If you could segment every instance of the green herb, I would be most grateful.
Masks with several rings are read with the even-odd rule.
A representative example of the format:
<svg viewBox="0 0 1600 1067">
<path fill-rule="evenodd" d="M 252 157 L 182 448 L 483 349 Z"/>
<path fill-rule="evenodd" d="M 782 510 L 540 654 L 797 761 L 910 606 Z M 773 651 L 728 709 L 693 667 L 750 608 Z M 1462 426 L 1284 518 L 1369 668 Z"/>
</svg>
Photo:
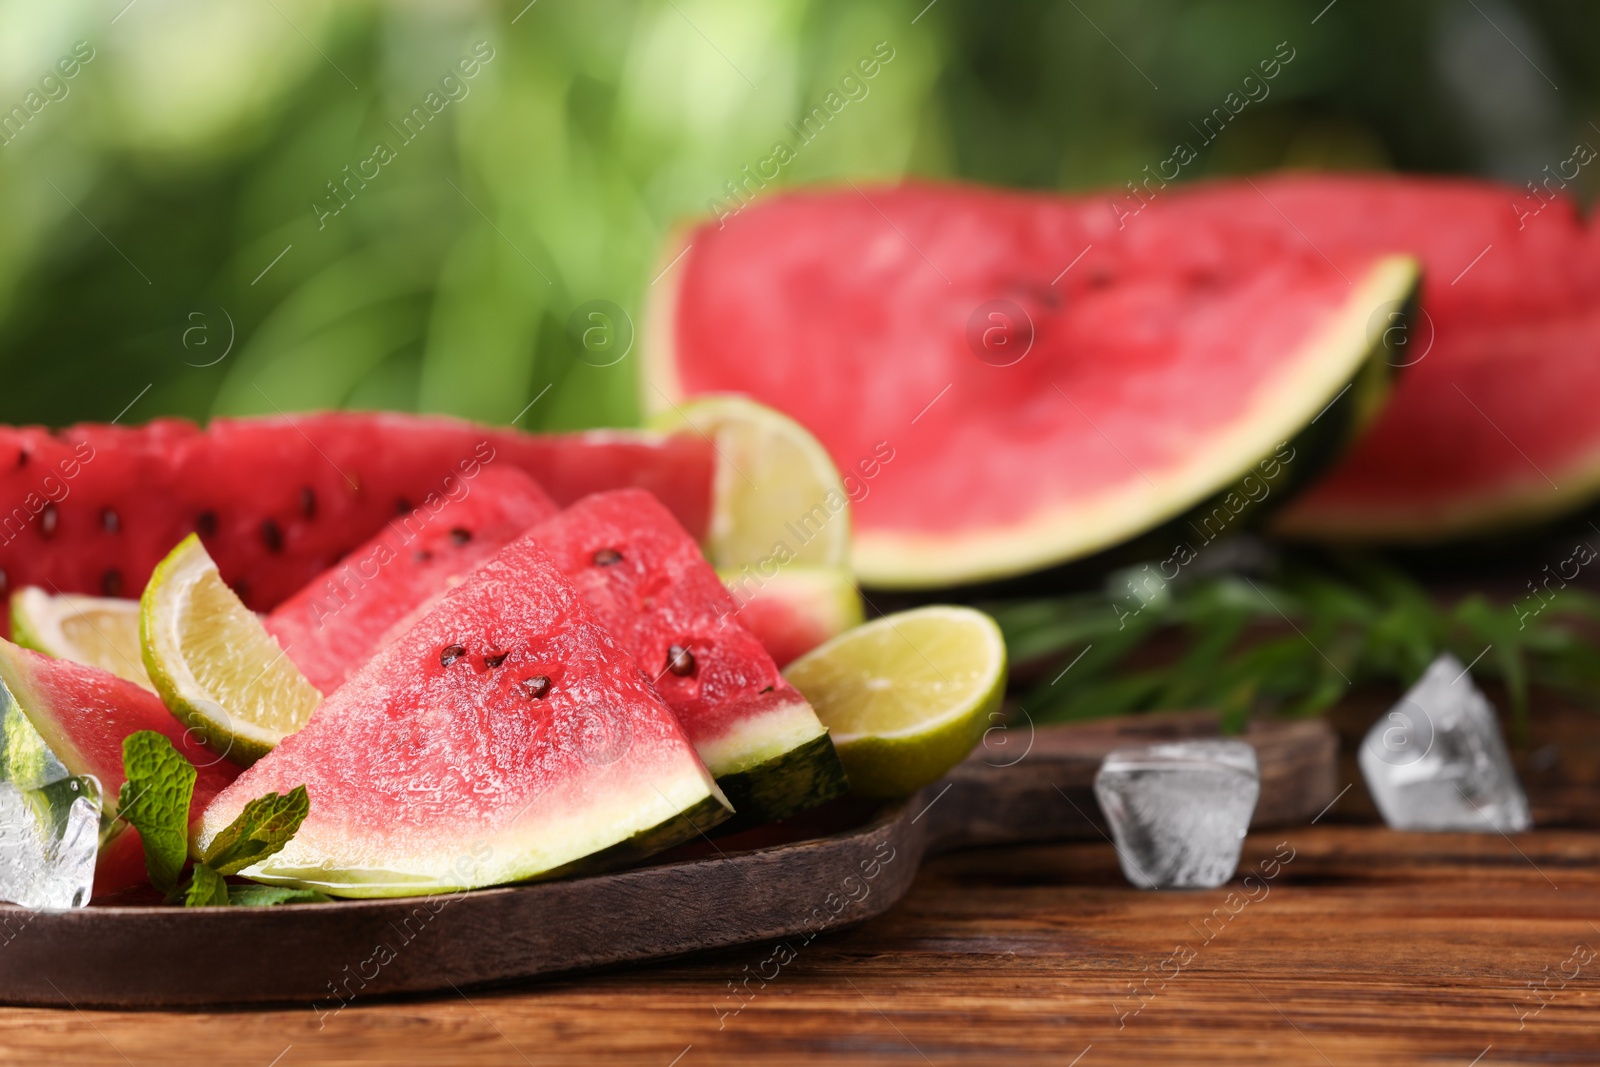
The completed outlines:
<svg viewBox="0 0 1600 1067">
<path fill-rule="evenodd" d="M 140 832 L 151 883 L 173 900 L 181 896 L 185 906 L 264 905 L 329 899 L 317 892 L 263 886 L 229 887 L 225 879 L 281 850 L 298 830 L 309 811 L 308 793 L 302 784 L 283 795 L 270 793 L 249 802 L 237 818 L 216 837 L 181 888 L 178 880 L 188 856 L 188 817 L 197 772 L 164 735 L 154 731 L 142 731 L 129 735 L 123 744 L 125 781 L 119 796 L 118 815 Z"/>
<path fill-rule="evenodd" d="M 229 889 L 224 876 L 203 863 L 195 864 L 184 894 L 184 907 L 219 906 L 230 904 Z"/>
<path fill-rule="evenodd" d="M 139 831 L 150 881 L 159 891 L 171 893 L 174 889 L 188 854 L 188 813 L 197 772 L 164 735 L 154 731 L 140 731 L 127 736 L 122 744 L 125 779 L 118 797 L 118 815 Z"/>
<path fill-rule="evenodd" d="M 1600 598 L 1566 588 L 1532 612 L 1499 606 L 1477 593 L 1447 603 L 1392 567 L 1350 558 L 1337 568 L 1299 564 L 1283 567 L 1271 578 L 1224 572 L 1168 584 L 1148 566 L 1115 573 L 1104 592 L 986 605 L 1001 624 L 1014 663 L 1052 663 L 1020 701 L 1036 721 L 1072 721 L 1132 712 L 1203 707 L 1216 708 L 1235 729 L 1253 714 L 1313 715 L 1334 705 L 1359 683 L 1384 682 L 1407 686 L 1441 653 L 1449 650 L 1481 676 L 1497 677 L 1506 687 L 1519 731 L 1526 729 L 1529 687 L 1537 684 L 1580 697 L 1600 690 L 1600 651 L 1592 636 L 1600 616 Z"/>
<path fill-rule="evenodd" d="M 331 898 L 317 891 L 292 887 L 251 884 L 230 887 L 228 903 L 237 906 L 271 906 L 285 904 L 330 902 Z"/>
<path fill-rule="evenodd" d="M 308 792 L 302 784 L 285 795 L 270 793 L 249 802 L 234 822 L 215 837 L 204 857 L 205 864 L 221 874 L 234 874 L 280 851 L 297 831 L 309 810 Z"/>
</svg>

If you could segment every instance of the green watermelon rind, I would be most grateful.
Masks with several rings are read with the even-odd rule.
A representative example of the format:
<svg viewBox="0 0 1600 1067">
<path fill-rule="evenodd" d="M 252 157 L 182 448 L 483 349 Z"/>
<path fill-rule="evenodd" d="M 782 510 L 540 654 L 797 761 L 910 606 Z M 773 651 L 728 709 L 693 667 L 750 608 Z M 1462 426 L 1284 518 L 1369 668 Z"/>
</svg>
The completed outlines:
<svg viewBox="0 0 1600 1067">
<path fill-rule="evenodd" d="M 717 777 L 718 784 L 733 805 L 735 814 L 721 829 L 724 834 L 780 820 L 846 794 L 850 789 L 844 766 L 826 730 L 809 741 L 774 755 L 744 770 L 733 771 Z"/>
</svg>

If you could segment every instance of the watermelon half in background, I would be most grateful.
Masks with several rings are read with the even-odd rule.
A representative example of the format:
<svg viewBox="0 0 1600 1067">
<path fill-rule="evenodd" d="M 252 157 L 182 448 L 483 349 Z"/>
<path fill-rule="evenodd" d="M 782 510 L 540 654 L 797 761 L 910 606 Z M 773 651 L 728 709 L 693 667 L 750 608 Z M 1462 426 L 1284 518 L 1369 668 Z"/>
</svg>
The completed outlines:
<svg viewBox="0 0 1600 1067">
<path fill-rule="evenodd" d="M 1414 252 L 1425 265 L 1420 311 L 1397 363 L 1407 363 L 1390 400 L 1368 431 L 1328 475 L 1273 518 L 1276 531 L 1297 538 L 1350 543 L 1422 543 L 1487 534 L 1531 524 L 1592 502 L 1600 491 L 1600 236 L 1564 197 L 1542 205 L 1524 190 L 1471 180 L 1353 179 L 1284 179 L 1269 186 L 1272 197 L 1332 259 L 1343 262 L 1393 248 Z M 1205 193 L 1220 212 L 1239 209 L 1240 192 L 1219 187 Z"/>
<path fill-rule="evenodd" d="M 1120 216 L 1105 196 L 1069 198 L 910 183 L 896 187 L 826 189 L 773 196 L 722 222 L 701 224 L 663 257 L 683 256 L 651 314 L 642 395 L 649 407 L 708 392 L 738 392 L 786 412 L 816 434 L 843 473 L 859 478 L 864 491 L 853 503 L 855 570 L 866 585 L 914 588 L 1003 577 L 1085 556 L 1127 540 L 1200 504 L 1277 452 L 1334 405 L 1323 428 L 1337 424 L 1372 398 L 1351 386 L 1381 344 L 1373 319 L 1409 300 L 1417 278 L 1413 260 L 1374 251 L 1332 262 L 1259 192 L 1260 211 L 1193 210 L 1193 193 L 1163 190 L 1134 217 Z"/>
<path fill-rule="evenodd" d="M 602 430 L 570 435 L 534 435 L 441 417 L 375 413 L 325 413 L 256 419 L 218 419 L 203 431 L 184 420 L 159 419 L 142 428 L 85 424 L 54 432 L 38 427 L 0 428 L 0 597 L 29 584 L 54 592 L 136 597 L 157 563 L 190 532 L 198 533 L 224 576 L 253 610 L 269 611 L 398 517 L 433 512 L 482 470 L 500 463 L 531 474 L 559 504 L 606 489 L 637 487 L 655 493 L 689 530 L 701 535 L 708 524 L 715 456 L 710 443 L 697 435 Z"/>
</svg>

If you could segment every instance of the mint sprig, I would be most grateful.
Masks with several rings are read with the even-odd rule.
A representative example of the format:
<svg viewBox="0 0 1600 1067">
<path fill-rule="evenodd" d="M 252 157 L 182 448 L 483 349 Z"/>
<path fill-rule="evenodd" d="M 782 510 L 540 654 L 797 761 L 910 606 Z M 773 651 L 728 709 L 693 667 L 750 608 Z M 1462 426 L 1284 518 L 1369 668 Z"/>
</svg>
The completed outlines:
<svg viewBox="0 0 1600 1067">
<path fill-rule="evenodd" d="M 328 900 L 322 893 L 260 885 L 229 887 L 226 878 L 277 853 L 290 841 L 309 812 L 309 798 L 304 784 L 284 794 L 270 793 L 249 802 L 234 821 L 214 838 L 181 887 L 178 882 L 188 855 L 188 818 L 197 772 L 191 763 L 158 731 L 139 731 L 125 738 L 123 748 L 125 781 L 120 792 L 118 815 L 140 833 L 151 883 L 173 900 L 181 897 L 187 907 L 227 905 L 263 906 Z"/>
<path fill-rule="evenodd" d="M 175 750 L 168 738 L 155 731 L 140 731 L 127 736 L 123 741 L 124 782 L 118 796 L 118 815 L 140 832 L 147 870 L 153 885 L 166 894 L 174 890 L 186 860 L 188 848 L 188 813 L 197 773 L 192 764 Z"/>
</svg>

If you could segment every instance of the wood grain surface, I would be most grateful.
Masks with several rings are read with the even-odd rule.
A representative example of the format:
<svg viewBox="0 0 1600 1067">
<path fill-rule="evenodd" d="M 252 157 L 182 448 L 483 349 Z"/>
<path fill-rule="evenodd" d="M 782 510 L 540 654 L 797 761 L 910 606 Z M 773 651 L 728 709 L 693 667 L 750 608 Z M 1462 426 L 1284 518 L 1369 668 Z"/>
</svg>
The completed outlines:
<svg viewBox="0 0 1600 1067">
<path fill-rule="evenodd" d="M 101 1064 L 211 1063 L 285 1067 L 317 1064 L 640 1065 L 933 1063 L 1135 1064 L 1476 1064 L 1594 1062 L 1600 1053 L 1600 959 L 1584 964 L 1581 946 L 1600 947 L 1600 833 L 1552 830 L 1517 836 L 1404 834 L 1325 822 L 1314 827 L 1251 835 L 1243 870 L 1286 857 L 1243 905 L 1243 882 L 1217 891 L 1152 893 L 1129 889 L 1105 843 L 1013 846 L 957 852 L 928 862 L 906 898 L 870 924 L 817 938 L 741 999 L 729 989 L 774 956 L 767 944 L 664 964 L 422 1000 L 352 1001 L 340 1010 L 196 1013 L 0 1009 L 0 1063 Z"/>
</svg>

